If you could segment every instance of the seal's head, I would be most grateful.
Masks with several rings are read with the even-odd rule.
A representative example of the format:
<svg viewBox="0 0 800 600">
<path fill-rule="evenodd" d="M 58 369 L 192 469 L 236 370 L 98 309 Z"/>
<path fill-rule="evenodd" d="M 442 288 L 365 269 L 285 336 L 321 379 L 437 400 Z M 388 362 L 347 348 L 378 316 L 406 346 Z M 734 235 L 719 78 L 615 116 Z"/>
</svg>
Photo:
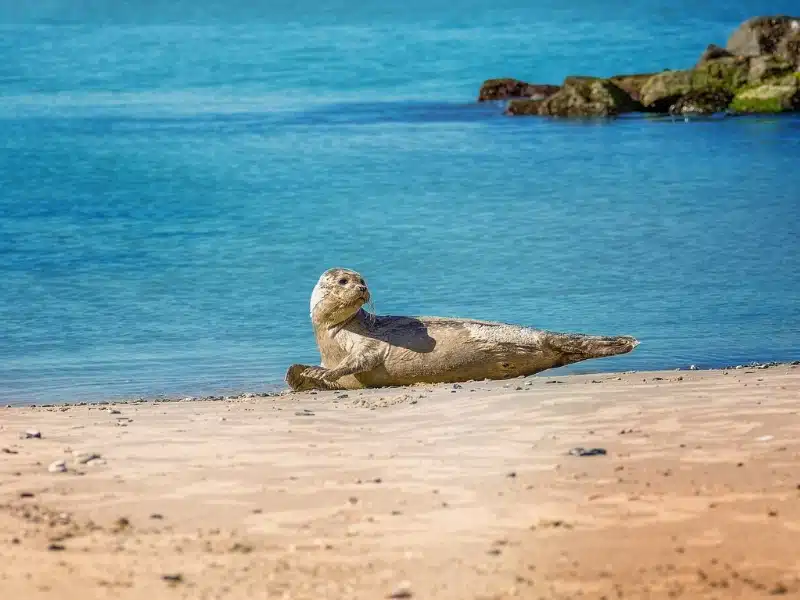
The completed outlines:
<svg viewBox="0 0 800 600">
<path fill-rule="evenodd" d="M 370 294 L 367 286 L 363 278 L 358 272 L 341 268 L 331 268 L 321 275 L 312 293 L 310 305 L 310 313 L 313 325 L 331 327 L 349 319 L 360 310 L 363 305 L 370 300 Z"/>
</svg>

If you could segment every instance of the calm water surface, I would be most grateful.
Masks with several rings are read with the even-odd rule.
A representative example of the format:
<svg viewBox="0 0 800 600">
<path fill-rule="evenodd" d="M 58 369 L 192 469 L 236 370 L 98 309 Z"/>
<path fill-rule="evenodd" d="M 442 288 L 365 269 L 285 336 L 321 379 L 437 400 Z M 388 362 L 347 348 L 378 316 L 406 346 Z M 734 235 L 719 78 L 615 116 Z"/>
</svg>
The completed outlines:
<svg viewBox="0 0 800 600">
<path fill-rule="evenodd" d="M 557 84 L 566 74 L 607 74 L 689 67 L 710 41 L 722 44 L 739 21 L 756 14 L 798 12 L 794 2 L 618 2 L 453 2 L 411 0 L 391 8 L 380 2 L 298 1 L 258 11 L 244 2 L 148 2 L 113 8 L 95 2 L 1 3 L 0 16 L 0 402 L 21 403 L 277 389 L 289 363 L 318 361 L 308 316 L 309 293 L 320 273 L 333 265 L 354 268 L 366 275 L 379 313 L 469 316 L 568 331 L 635 334 L 643 343 L 633 354 L 571 366 L 570 371 L 672 368 L 800 358 L 800 119 L 790 116 L 690 122 L 637 118 L 581 123 L 503 118 L 501 107 L 474 103 L 482 79 L 501 75 Z"/>
</svg>

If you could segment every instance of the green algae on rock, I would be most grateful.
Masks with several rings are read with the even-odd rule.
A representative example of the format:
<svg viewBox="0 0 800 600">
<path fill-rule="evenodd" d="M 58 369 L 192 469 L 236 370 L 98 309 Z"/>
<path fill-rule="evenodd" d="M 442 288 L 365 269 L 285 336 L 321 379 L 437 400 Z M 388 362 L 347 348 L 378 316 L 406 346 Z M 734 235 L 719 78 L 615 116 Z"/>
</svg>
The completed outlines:
<svg viewBox="0 0 800 600">
<path fill-rule="evenodd" d="M 780 113 L 800 110 L 800 73 L 793 73 L 780 78 L 743 89 L 734 97 L 730 105 L 731 112 L 746 114 L 751 113 Z"/>
<path fill-rule="evenodd" d="M 608 78 L 577 76 L 567 77 L 561 86 L 536 86 L 514 79 L 487 80 L 481 88 L 479 100 L 513 98 L 507 107 L 506 114 L 569 117 L 611 117 L 630 112 L 646 112 L 664 114 L 711 114 L 723 112 L 780 112 L 800 110 L 795 93 L 796 72 L 800 71 L 800 18 L 784 16 L 754 18 L 742 23 L 729 39 L 726 48 L 710 44 L 693 68 L 652 73 L 619 75 Z M 537 93 L 532 90 L 537 87 L 546 89 Z"/>
<path fill-rule="evenodd" d="M 684 69 L 679 71 L 666 71 L 658 74 L 648 79 L 641 89 L 641 102 L 644 107 L 655 112 L 668 112 L 669 108 L 682 96 L 691 91 L 692 87 L 692 72 Z"/>
</svg>

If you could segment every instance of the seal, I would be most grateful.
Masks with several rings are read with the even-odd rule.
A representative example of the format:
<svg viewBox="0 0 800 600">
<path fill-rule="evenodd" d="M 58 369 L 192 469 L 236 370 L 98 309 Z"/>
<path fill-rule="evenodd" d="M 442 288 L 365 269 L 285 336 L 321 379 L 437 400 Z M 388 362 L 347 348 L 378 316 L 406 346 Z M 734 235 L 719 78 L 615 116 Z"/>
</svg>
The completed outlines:
<svg viewBox="0 0 800 600">
<path fill-rule="evenodd" d="M 317 344 L 321 357 L 321 366 L 295 364 L 289 367 L 284 380 L 292 390 L 333 390 L 410 385 L 418 383 L 450 383 L 472 380 L 515 378 L 585 360 L 629 353 L 640 343 L 632 336 L 609 337 L 553 332 L 497 322 L 455 318 L 392 316 L 382 316 L 365 311 L 363 307 L 371 298 L 367 284 L 359 272 L 342 268 L 332 268 L 322 274 L 312 292 L 310 304 L 310 315 Z"/>
</svg>

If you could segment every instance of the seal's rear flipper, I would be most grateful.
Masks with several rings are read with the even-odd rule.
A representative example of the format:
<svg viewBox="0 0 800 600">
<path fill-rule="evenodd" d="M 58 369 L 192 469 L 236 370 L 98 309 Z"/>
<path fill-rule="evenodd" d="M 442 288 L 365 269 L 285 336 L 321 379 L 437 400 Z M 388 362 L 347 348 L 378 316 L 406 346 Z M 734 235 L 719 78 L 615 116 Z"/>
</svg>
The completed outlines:
<svg viewBox="0 0 800 600">
<path fill-rule="evenodd" d="M 564 334 L 548 332 L 546 339 L 547 345 L 562 356 L 561 366 L 590 359 L 612 356 L 631 352 L 640 342 L 631 336 L 595 336 L 579 334 Z"/>
<path fill-rule="evenodd" d="M 340 390 L 345 388 L 335 382 L 331 382 L 320 379 L 309 377 L 303 374 L 310 369 L 319 369 L 308 365 L 294 364 L 288 368 L 285 378 L 285 381 L 293 391 L 298 391 L 318 390 L 322 391 L 335 390 Z"/>
</svg>

